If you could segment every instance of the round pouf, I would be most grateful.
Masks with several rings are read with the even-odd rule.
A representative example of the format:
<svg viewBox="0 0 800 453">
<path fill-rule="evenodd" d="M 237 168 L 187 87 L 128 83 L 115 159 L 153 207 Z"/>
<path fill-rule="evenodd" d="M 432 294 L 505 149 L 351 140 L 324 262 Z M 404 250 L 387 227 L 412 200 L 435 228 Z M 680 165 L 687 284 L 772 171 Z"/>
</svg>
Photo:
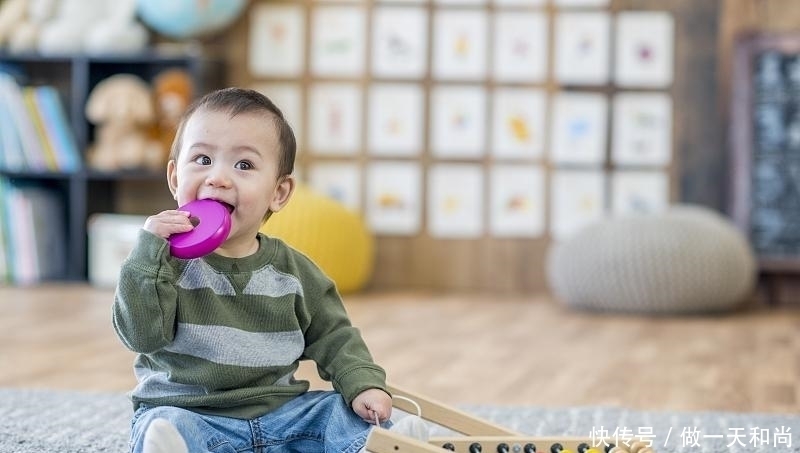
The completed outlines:
<svg viewBox="0 0 800 453">
<path fill-rule="evenodd" d="M 699 206 L 675 205 L 661 214 L 629 215 L 605 219 L 587 226 L 566 240 L 551 245 L 546 261 L 548 283 L 557 299 L 571 307 L 602 311 L 670 314 L 716 312 L 733 308 L 753 294 L 757 270 L 754 255 L 744 235 L 727 220 L 714 211 Z"/>
<path fill-rule="evenodd" d="M 309 257 L 334 281 L 340 294 L 350 293 L 363 289 L 372 274 L 374 261 L 374 238 L 359 214 L 348 209 L 335 199 L 314 191 L 302 184 L 298 184 L 288 204 L 280 211 L 276 213 L 262 226 L 261 231 L 269 236 L 279 238 Z"/>
</svg>

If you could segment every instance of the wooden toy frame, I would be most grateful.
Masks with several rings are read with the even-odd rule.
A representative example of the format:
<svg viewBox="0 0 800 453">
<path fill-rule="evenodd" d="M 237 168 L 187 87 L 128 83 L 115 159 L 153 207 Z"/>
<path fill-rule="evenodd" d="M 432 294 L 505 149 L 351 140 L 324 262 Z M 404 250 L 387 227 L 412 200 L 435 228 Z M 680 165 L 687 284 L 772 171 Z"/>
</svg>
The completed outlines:
<svg viewBox="0 0 800 453">
<path fill-rule="evenodd" d="M 431 437 L 428 443 L 378 427 L 374 428 L 367 440 L 366 451 L 373 453 L 441 453 L 447 450 L 466 453 L 529 453 L 536 451 L 543 453 L 557 453 L 558 449 L 553 449 L 554 444 L 560 444 L 565 452 L 582 453 L 579 445 L 605 441 L 604 445 L 612 444 L 611 439 L 603 439 L 584 437 L 537 437 L 527 436 L 493 423 L 481 419 L 424 396 L 390 385 L 388 391 L 397 398 L 393 398 L 393 406 L 405 412 L 416 413 L 417 407 L 409 401 L 414 401 L 419 407 L 422 418 L 465 435 L 462 436 L 438 437 Z M 602 452 L 654 453 L 652 449 L 643 442 L 639 440 L 612 448 L 596 448 Z M 536 446 L 534 451 L 530 446 Z"/>
</svg>

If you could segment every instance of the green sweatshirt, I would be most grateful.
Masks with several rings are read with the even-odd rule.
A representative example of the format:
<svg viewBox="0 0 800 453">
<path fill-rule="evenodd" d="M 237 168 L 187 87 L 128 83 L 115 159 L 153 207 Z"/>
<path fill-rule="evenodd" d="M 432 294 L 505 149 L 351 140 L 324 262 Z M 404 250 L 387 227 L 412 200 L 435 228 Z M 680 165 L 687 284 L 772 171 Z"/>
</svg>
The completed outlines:
<svg viewBox="0 0 800 453">
<path fill-rule="evenodd" d="M 182 260 L 170 256 L 167 241 L 142 229 L 137 245 L 123 264 L 113 306 L 113 325 L 122 342 L 138 355 L 134 367 L 138 384 L 130 394 L 135 408 L 141 404 L 177 406 L 202 413 L 249 419 L 265 414 L 308 390 L 309 383 L 294 378 L 300 360 L 315 360 L 321 377 L 331 381 L 334 389 L 342 394 L 349 405 L 360 392 L 370 388 L 386 389 L 384 370 L 375 364 L 358 330 L 352 326 L 334 284 L 312 261 L 280 240 L 259 234 L 259 250 L 251 256 L 235 259 L 212 254 L 200 259 Z"/>
</svg>

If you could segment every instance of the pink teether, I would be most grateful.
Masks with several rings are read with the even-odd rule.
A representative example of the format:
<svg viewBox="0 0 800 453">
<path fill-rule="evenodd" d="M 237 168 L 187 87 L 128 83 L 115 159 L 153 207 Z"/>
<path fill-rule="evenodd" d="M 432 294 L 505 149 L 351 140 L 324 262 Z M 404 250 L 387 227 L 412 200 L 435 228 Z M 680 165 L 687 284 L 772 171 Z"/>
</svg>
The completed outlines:
<svg viewBox="0 0 800 453">
<path fill-rule="evenodd" d="M 177 258 L 188 259 L 202 257 L 214 251 L 226 240 L 231 228 L 231 218 L 227 207 L 222 203 L 208 199 L 191 201 L 177 209 L 189 212 L 195 226 L 193 230 L 183 233 L 175 234 L 169 237 L 170 247 L 170 253 Z"/>
</svg>

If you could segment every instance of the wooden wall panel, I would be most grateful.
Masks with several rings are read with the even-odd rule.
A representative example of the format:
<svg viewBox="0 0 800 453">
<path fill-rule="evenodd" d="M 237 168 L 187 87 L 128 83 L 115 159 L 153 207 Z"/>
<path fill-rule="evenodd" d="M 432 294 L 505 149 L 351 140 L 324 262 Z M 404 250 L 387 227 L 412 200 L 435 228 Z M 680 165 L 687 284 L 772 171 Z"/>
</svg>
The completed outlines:
<svg viewBox="0 0 800 453">
<path fill-rule="evenodd" d="M 721 0 L 612 0 L 612 10 L 666 10 L 674 15 L 676 28 L 675 45 L 675 81 L 669 92 L 673 96 L 674 116 L 674 163 L 670 170 L 672 182 L 672 200 L 701 204 L 723 210 L 726 190 L 725 154 L 718 88 L 718 37 Z M 413 237 L 379 237 L 377 241 L 377 255 L 375 271 L 371 284 L 373 289 L 427 289 L 449 291 L 496 291 L 502 293 L 532 293 L 546 291 L 545 260 L 550 239 L 500 239 L 486 236 L 476 240 L 436 240 L 423 232 Z M 229 85 L 248 86 L 255 81 L 248 72 L 247 55 L 249 21 L 243 18 L 218 43 L 229 61 Z"/>
</svg>

